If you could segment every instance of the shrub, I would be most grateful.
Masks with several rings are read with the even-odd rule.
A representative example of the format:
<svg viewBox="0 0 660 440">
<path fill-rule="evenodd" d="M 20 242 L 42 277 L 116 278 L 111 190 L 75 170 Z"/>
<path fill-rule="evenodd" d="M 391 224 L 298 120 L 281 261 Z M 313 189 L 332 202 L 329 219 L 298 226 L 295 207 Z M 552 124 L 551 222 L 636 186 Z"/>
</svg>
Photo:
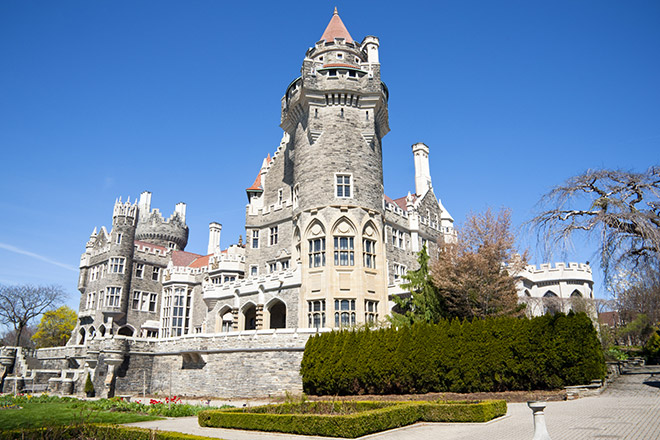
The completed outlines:
<svg viewBox="0 0 660 440">
<path fill-rule="evenodd" d="M 211 440 L 210 438 L 191 435 L 181 433 L 162 431 L 157 431 L 140 428 L 111 425 L 99 425 L 90 424 L 86 425 L 62 426 L 32 429 L 4 431 L 0 431 L 0 440 L 72 440 L 83 439 L 106 440 Z"/>
<path fill-rule="evenodd" d="M 494 318 L 471 321 L 441 321 L 437 324 L 418 323 L 398 330 L 393 328 L 371 330 L 331 332 L 314 336 L 308 340 L 301 365 L 304 391 L 309 394 L 327 395 L 447 392 L 480 392 L 543 389 L 555 389 L 568 385 L 577 385 L 604 378 L 605 372 L 604 358 L 594 327 L 585 313 L 546 316 L 530 319 L 522 318 Z"/>
<path fill-rule="evenodd" d="M 373 433 L 408 425 L 418 421 L 471 422 L 483 422 L 506 413 L 506 401 L 490 401 L 488 402 L 308 402 L 297 404 L 270 405 L 246 409 L 220 410 L 203 411 L 198 416 L 199 426 L 282 432 L 294 434 L 354 438 Z"/>
<path fill-rule="evenodd" d="M 88 394 L 93 394 L 95 391 L 93 383 L 91 379 L 90 373 L 88 373 L 84 387 L 84 392 Z"/>
</svg>

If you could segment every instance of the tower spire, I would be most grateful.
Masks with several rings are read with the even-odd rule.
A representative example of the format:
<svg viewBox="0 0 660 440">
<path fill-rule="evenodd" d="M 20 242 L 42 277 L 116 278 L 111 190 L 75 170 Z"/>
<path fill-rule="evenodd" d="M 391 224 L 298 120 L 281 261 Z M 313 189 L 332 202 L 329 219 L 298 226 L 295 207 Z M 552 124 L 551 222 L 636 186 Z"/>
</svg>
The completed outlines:
<svg viewBox="0 0 660 440">
<path fill-rule="evenodd" d="M 348 43 L 352 43 L 353 39 L 338 14 L 337 7 L 335 7 L 333 15 L 322 36 L 320 40 L 324 40 L 327 42 L 332 42 L 336 38 L 342 38 Z"/>
</svg>

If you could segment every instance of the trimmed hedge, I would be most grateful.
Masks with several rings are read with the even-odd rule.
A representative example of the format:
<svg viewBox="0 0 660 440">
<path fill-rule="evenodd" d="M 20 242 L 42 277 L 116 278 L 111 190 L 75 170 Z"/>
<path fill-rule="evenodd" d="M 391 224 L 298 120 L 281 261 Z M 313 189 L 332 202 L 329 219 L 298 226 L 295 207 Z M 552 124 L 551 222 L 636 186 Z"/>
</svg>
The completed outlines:
<svg viewBox="0 0 660 440">
<path fill-rule="evenodd" d="M 5 431 L 0 431 L 0 440 L 72 440 L 92 438 L 96 440 L 213 440 L 210 438 L 174 432 L 160 431 L 134 427 L 127 427 L 115 425 L 95 425 L 90 425 L 57 426 L 53 427 Z"/>
<path fill-rule="evenodd" d="M 546 316 L 530 319 L 522 318 L 496 318 L 470 321 L 442 321 L 437 324 L 415 324 L 411 327 L 353 331 L 348 330 L 315 335 L 308 340 L 301 365 L 304 392 L 315 395 L 398 394 L 437 392 L 483 392 L 525 390 L 556 389 L 569 385 L 585 384 L 595 379 L 603 379 L 606 371 L 603 355 L 595 330 L 589 318 L 583 313 L 577 314 Z"/>
<path fill-rule="evenodd" d="M 412 424 L 418 421 L 439 422 L 484 422 L 499 416 L 506 414 L 506 401 L 485 401 L 483 402 L 312 402 L 301 404 L 270 405 L 245 409 L 211 410 L 201 412 L 198 416 L 199 426 L 222 428 L 282 432 L 294 434 L 352 438 Z M 326 412 L 329 406 L 338 414 L 317 414 L 311 413 L 314 409 Z M 340 412 L 346 409 L 357 412 L 346 414 Z M 325 408 L 320 408 L 319 404 L 324 404 Z"/>
</svg>

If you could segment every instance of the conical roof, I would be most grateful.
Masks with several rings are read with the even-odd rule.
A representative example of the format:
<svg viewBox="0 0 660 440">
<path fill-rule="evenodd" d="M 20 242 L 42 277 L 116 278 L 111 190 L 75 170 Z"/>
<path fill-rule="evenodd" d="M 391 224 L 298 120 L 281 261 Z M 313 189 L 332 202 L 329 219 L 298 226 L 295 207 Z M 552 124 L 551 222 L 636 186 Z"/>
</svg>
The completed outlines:
<svg viewBox="0 0 660 440">
<path fill-rule="evenodd" d="M 332 42 L 336 38 L 343 38 L 346 42 L 350 43 L 354 42 L 350 34 L 346 28 L 338 14 L 337 8 L 335 7 L 333 16 L 330 21 L 325 30 L 320 40 L 324 40 L 327 42 Z"/>
</svg>

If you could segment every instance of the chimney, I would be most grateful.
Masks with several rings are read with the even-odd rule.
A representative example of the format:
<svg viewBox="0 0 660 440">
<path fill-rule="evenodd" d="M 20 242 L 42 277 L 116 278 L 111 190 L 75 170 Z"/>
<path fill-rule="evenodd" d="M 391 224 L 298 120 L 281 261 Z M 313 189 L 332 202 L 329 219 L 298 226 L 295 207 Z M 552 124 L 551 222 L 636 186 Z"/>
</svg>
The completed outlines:
<svg viewBox="0 0 660 440">
<path fill-rule="evenodd" d="M 412 147 L 414 157 L 415 177 L 415 190 L 417 195 L 421 197 L 432 187 L 429 163 L 429 148 L 423 143 L 415 143 Z"/>
<path fill-rule="evenodd" d="M 207 254 L 212 254 L 220 250 L 220 240 L 222 225 L 218 223 L 214 222 L 209 224 L 209 238 Z"/>
</svg>

